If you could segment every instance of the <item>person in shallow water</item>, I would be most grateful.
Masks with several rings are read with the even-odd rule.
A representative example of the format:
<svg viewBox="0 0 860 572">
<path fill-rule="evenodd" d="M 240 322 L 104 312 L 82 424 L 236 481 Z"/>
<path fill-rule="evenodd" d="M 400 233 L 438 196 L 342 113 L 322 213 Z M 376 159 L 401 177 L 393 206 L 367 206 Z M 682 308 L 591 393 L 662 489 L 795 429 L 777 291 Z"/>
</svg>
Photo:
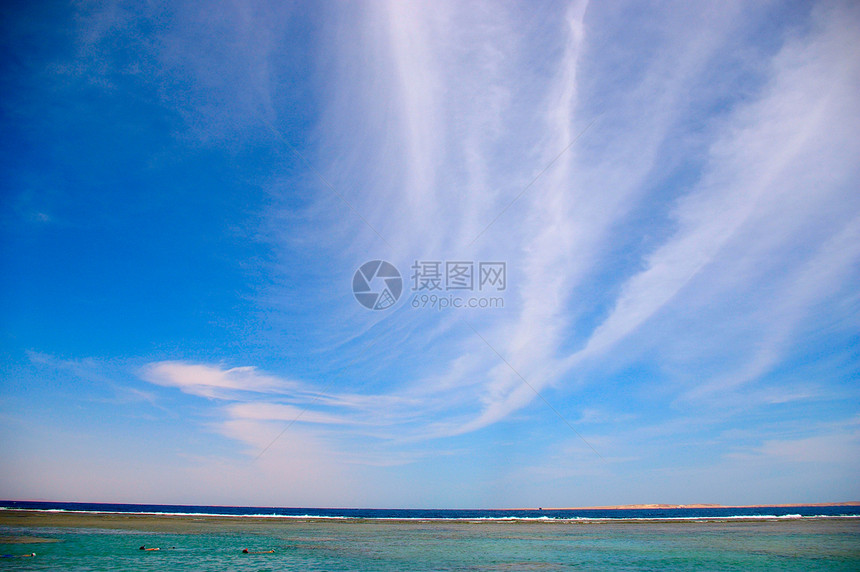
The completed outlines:
<svg viewBox="0 0 860 572">
<path fill-rule="evenodd" d="M 148 548 L 144 545 L 143 545 L 139 547 L 139 550 L 152 551 L 157 551 L 160 549 L 158 548 Z"/>
<path fill-rule="evenodd" d="M 242 550 L 242 553 L 247 554 L 267 554 L 276 552 L 274 550 L 262 551 L 250 551 L 246 548 Z"/>
</svg>

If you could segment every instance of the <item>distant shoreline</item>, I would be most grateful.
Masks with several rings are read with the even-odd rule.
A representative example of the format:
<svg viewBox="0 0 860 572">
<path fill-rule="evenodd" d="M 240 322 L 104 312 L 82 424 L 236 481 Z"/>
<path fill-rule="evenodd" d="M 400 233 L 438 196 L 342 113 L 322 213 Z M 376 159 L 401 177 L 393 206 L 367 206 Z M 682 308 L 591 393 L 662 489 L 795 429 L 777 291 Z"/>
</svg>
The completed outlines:
<svg viewBox="0 0 860 572">
<path fill-rule="evenodd" d="M 774 508 L 813 507 L 829 507 L 860 506 L 860 501 L 851 501 L 835 503 L 804 503 L 770 504 L 736 505 L 706 504 L 644 504 L 622 505 L 569 507 L 544 507 L 495 509 L 497 510 L 563 510 L 567 511 L 580 510 L 636 510 L 659 509 L 707 509 L 711 508 L 720 509 Z"/>
<path fill-rule="evenodd" d="M 495 508 L 439 508 L 425 509 L 409 507 L 401 509 L 394 509 L 387 507 L 380 509 L 371 509 L 371 507 L 263 507 L 232 505 L 202 505 L 134 503 L 105 502 L 93 503 L 75 501 L 68 504 L 95 505 L 140 506 L 161 507 L 254 508 L 306 509 L 341 510 L 431 510 L 450 511 L 473 510 L 504 511 L 508 510 L 517 511 L 540 511 L 621 510 L 677 509 L 745 509 L 811 507 L 860 507 L 860 501 L 856 501 L 821 503 L 796 503 L 728 505 L 705 503 L 681 504 L 666 504 L 662 503 L 648 504 L 610 505 L 563 507 L 527 507 L 515 508 L 511 507 Z M 11 500 L 7 499 L 0 502 L 5 503 L 29 503 L 66 504 L 66 501 L 59 501 L 24 499 Z M 29 508 L 23 510 L 50 511 L 54 509 Z M 16 510 L 20 507 L 6 506 L 5 510 Z M 82 512 L 114 512 L 110 511 L 87 510 Z M 129 512 L 128 514 L 141 514 Z M 74 513 L 74 508 L 69 510 Z"/>
</svg>

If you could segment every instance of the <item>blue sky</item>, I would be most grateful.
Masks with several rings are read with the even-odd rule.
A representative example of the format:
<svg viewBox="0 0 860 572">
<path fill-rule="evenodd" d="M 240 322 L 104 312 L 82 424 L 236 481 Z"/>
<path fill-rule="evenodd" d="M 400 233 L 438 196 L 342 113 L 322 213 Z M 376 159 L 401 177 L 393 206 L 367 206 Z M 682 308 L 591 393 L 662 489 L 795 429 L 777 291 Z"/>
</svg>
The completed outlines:
<svg viewBox="0 0 860 572">
<path fill-rule="evenodd" d="M 296 506 L 455 507 L 581 506 L 632 503 L 760 503 L 860 501 L 860 160 L 860 8 L 853 2 L 595 2 L 123 3 L 8 2 L 2 18 L 0 212 L 0 498 Z M 414 291 L 414 262 L 505 262 L 507 285 L 503 291 Z M 354 271 L 370 260 L 389 260 L 403 275 L 404 293 L 392 308 L 368 311 L 352 295 Z M 491 309 L 414 307 L 429 294 L 502 300 Z"/>
</svg>

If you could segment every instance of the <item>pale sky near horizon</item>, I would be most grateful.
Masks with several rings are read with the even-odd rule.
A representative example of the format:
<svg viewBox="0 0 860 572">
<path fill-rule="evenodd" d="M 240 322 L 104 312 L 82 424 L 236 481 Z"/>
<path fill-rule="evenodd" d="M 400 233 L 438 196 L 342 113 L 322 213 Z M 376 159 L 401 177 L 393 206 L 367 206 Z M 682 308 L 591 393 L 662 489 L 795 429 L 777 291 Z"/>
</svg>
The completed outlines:
<svg viewBox="0 0 860 572">
<path fill-rule="evenodd" d="M 508 507 L 670 503 L 768 504 L 860 500 L 860 5 L 855 2 L 461 2 L 41 1 L 4 3 L 0 23 L 0 359 L 0 498 L 69 501 L 336 507 Z M 388 261 L 401 275 L 402 292 L 392 307 L 367 310 L 353 293 L 357 268 L 374 259 Z M 439 308 L 455 299 L 492 308 Z M 395 283 L 370 276 L 371 295 Z"/>
</svg>

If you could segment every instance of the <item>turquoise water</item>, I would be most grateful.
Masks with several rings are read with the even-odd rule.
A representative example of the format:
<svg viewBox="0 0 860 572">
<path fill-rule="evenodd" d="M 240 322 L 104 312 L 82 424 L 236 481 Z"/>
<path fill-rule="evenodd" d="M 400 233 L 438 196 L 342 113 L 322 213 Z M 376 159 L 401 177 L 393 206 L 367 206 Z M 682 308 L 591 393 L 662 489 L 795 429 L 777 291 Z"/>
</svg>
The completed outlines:
<svg viewBox="0 0 860 572">
<path fill-rule="evenodd" d="M 327 520 L 261 522 L 256 519 L 229 519 L 211 526 L 211 530 L 179 531 L 155 532 L 75 528 L 0 527 L 0 536 L 32 536 L 60 540 L 52 543 L 21 543 L 0 545 L 3 554 L 37 553 L 35 558 L 0 558 L 0 570 L 219 570 L 471 570 L 734 570 L 743 571 L 766 570 L 860 570 L 860 519 L 806 519 L 748 522 L 702 521 L 680 522 L 629 521 L 619 522 L 486 522 Z M 241 550 L 275 550 L 274 554 L 241 554 Z M 142 544 L 162 549 L 156 552 L 144 552 L 137 549 Z"/>
</svg>

